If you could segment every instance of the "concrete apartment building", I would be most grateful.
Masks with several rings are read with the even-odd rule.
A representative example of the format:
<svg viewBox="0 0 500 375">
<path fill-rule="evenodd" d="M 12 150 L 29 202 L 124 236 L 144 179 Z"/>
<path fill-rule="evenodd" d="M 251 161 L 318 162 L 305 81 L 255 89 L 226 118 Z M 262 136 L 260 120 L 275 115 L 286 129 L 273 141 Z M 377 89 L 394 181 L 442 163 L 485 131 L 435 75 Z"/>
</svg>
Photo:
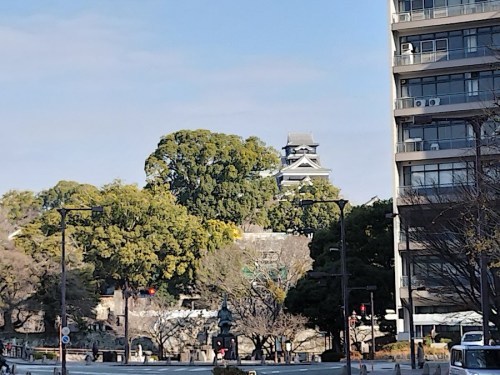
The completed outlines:
<svg viewBox="0 0 500 375">
<path fill-rule="evenodd" d="M 438 298 L 430 298 L 423 289 L 429 281 L 425 265 L 432 261 L 429 257 L 419 252 L 419 244 L 406 241 L 405 234 L 411 233 L 412 223 L 404 224 L 404 215 L 416 207 L 405 198 L 408 194 L 425 196 L 452 192 L 458 181 L 467 181 L 474 166 L 475 145 L 476 135 L 471 120 L 489 113 L 487 109 L 495 108 L 495 103 L 500 92 L 500 53 L 496 49 L 500 48 L 500 0 L 389 0 L 391 47 L 391 70 L 392 120 L 394 156 L 394 204 L 395 252 L 397 327 L 399 339 L 409 338 L 409 308 L 404 308 L 409 301 L 407 283 L 407 254 L 411 253 L 410 262 L 415 334 L 416 338 L 428 335 L 433 328 L 439 331 L 461 331 L 472 326 L 481 326 L 481 315 L 474 313 L 457 313 L 457 306 L 441 303 Z M 481 124 L 480 137 L 482 147 L 490 139 L 498 140 L 498 125 L 491 120 Z M 483 152 L 491 158 L 499 158 L 498 149 Z"/>
</svg>

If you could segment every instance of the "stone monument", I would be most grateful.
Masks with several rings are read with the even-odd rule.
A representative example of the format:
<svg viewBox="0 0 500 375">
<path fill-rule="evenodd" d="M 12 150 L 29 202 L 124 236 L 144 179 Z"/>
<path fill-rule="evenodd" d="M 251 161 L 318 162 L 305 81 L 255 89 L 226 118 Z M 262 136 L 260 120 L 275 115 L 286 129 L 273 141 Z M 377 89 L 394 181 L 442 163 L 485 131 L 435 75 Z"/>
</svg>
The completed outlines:
<svg viewBox="0 0 500 375">
<path fill-rule="evenodd" d="M 238 356 L 238 351 L 237 338 L 231 331 L 231 327 L 233 324 L 233 319 L 232 314 L 227 305 L 227 295 L 225 295 L 221 308 L 218 312 L 217 316 L 218 318 L 218 326 L 220 329 L 218 336 L 212 337 L 212 347 L 215 352 L 215 358 L 217 359 L 217 355 L 219 352 L 219 359 L 221 357 L 227 360 L 236 360 Z"/>
</svg>

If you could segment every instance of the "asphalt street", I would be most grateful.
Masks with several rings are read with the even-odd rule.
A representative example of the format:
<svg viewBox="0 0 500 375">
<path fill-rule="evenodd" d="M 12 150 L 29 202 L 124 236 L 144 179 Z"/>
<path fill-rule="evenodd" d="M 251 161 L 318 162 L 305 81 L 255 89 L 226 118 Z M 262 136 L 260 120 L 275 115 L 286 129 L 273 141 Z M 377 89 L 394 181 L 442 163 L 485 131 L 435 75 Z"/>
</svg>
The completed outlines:
<svg viewBox="0 0 500 375">
<path fill-rule="evenodd" d="M 196 374 L 205 375 L 212 374 L 212 366 L 174 366 L 176 365 L 164 366 L 159 365 L 151 366 L 131 366 L 100 364 L 95 364 L 87 366 L 82 364 L 68 364 L 67 368 L 70 375 L 94 375 L 117 374 L 122 374 L 126 375 L 139 374 L 157 375 L 164 374 Z M 314 373 L 315 375 L 340 374 L 342 366 L 341 364 L 328 364 L 305 365 L 282 365 L 278 366 L 274 365 L 242 366 L 245 371 L 253 370 L 259 374 L 287 374 Z M 55 366 L 26 364 L 16 364 L 16 374 L 23 375 L 30 371 L 32 375 L 44 375 L 53 374 Z"/>
<path fill-rule="evenodd" d="M 126 366 L 121 364 L 95 363 L 88 365 L 81 363 L 69 362 L 67 366 L 69 375 L 106 375 L 121 374 L 125 375 L 142 374 L 153 375 L 168 374 L 196 374 L 205 375 L 212 374 L 212 366 L 207 364 L 201 364 L 192 366 L 186 365 L 166 365 L 162 364 L 146 365 L 135 364 Z M 311 364 L 303 364 L 281 365 L 270 364 L 266 365 L 248 364 L 241 366 L 243 370 L 247 371 L 254 370 L 258 375 L 279 374 L 295 374 L 310 373 L 316 375 L 340 375 L 342 372 L 343 363 L 315 363 Z M 50 375 L 54 374 L 54 368 L 59 368 L 61 366 L 26 363 L 16 363 L 16 375 L 24 375 L 29 372 L 33 375 Z M 368 373 L 373 375 L 392 374 L 394 371 L 395 364 L 391 362 L 379 361 L 372 363 L 368 361 L 366 364 Z M 402 375 L 411 374 L 422 374 L 423 370 L 411 370 L 409 364 L 401 363 L 400 366 Z M 434 373 L 435 368 L 439 365 L 442 369 L 441 373 L 446 375 L 447 367 L 447 363 L 430 363 L 431 373 Z M 359 363 L 353 364 L 352 374 L 359 374 Z"/>
</svg>

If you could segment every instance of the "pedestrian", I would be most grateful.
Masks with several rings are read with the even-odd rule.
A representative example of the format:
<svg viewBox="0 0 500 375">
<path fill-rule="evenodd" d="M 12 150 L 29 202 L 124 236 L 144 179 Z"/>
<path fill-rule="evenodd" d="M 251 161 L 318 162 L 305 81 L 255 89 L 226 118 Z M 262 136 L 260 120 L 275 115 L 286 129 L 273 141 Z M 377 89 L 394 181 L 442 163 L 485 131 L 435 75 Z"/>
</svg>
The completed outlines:
<svg viewBox="0 0 500 375">
<path fill-rule="evenodd" d="M 417 358 L 418 366 L 421 370 L 423 368 L 425 361 L 425 355 L 423 346 L 422 342 L 420 342 L 418 343 L 417 354 Z"/>
<path fill-rule="evenodd" d="M 29 345 L 28 341 L 26 341 L 23 343 L 22 354 L 22 358 L 26 360 L 28 359 L 29 355 Z"/>
<path fill-rule="evenodd" d="M 1 354 L 0 357 L 0 373 L 3 373 L 2 370 L 4 366 L 6 369 L 6 374 L 10 374 L 10 368 L 7 363 L 5 359 Z"/>
<path fill-rule="evenodd" d="M 98 358 L 98 351 L 99 353 L 98 345 L 98 341 L 95 341 L 93 344 L 92 349 L 93 359 L 94 363 Z"/>
<path fill-rule="evenodd" d="M 5 347 L 3 342 L 4 341 L 0 340 L 0 355 L 4 356 L 2 355 L 4 355 L 4 351 Z"/>
<path fill-rule="evenodd" d="M 231 360 L 235 360 L 237 359 L 236 352 L 236 342 L 234 338 L 231 338 L 230 347 L 229 359 Z"/>
</svg>

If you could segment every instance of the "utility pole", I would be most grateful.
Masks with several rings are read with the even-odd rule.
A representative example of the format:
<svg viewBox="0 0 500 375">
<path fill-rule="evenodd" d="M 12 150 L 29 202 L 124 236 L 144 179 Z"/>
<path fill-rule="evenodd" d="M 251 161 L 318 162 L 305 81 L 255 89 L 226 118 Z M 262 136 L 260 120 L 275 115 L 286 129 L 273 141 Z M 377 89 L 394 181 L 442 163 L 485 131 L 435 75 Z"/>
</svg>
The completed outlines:
<svg viewBox="0 0 500 375">
<path fill-rule="evenodd" d="M 131 292 L 129 286 L 128 281 L 125 281 L 125 288 L 123 292 L 124 300 L 125 300 L 124 313 L 124 321 L 125 319 L 124 326 L 125 345 L 124 350 L 124 363 L 127 364 L 129 363 L 130 352 L 129 337 L 129 306 L 128 302 L 130 295 L 131 297 Z"/>
<path fill-rule="evenodd" d="M 60 288 L 61 292 L 61 318 L 60 333 L 59 337 L 61 350 L 61 375 L 67 375 L 67 366 L 66 355 L 67 351 L 66 347 L 67 343 L 63 341 L 63 337 L 69 340 L 69 335 L 63 331 L 71 332 L 67 326 L 67 317 L 66 294 L 67 275 L 66 268 L 65 230 L 66 228 L 66 216 L 71 211 L 89 211 L 103 213 L 103 206 L 93 206 L 95 207 L 73 208 L 61 208 L 57 209 L 61 217 L 60 225 L 61 233 L 61 284 Z"/>
</svg>

